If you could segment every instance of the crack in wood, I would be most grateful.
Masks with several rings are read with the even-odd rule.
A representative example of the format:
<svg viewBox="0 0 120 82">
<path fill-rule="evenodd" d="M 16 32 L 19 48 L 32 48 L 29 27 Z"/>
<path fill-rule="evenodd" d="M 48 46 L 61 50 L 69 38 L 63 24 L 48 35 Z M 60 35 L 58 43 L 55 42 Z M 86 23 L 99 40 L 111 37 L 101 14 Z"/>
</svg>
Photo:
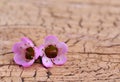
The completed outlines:
<svg viewBox="0 0 120 82">
<path fill-rule="evenodd" d="M 72 27 L 68 22 L 67 26 L 71 29 Z"/>
<path fill-rule="evenodd" d="M 94 52 L 89 52 L 85 51 L 87 52 L 67 52 L 69 53 L 73 53 L 86 54 L 91 54 L 104 55 L 120 55 L 120 53 L 106 53 Z"/>
<path fill-rule="evenodd" d="M 0 64 L 0 68 L 1 67 L 9 65 L 7 66 L 10 67 L 10 65 L 15 65 L 17 64 Z"/>
<path fill-rule="evenodd" d="M 24 82 L 24 78 L 21 78 L 22 82 Z"/>
<path fill-rule="evenodd" d="M 97 46 L 99 47 L 103 47 L 107 48 L 116 47 L 120 46 L 120 44 L 111 44 L 113 45 L 103 46 Z"/>
<path fill-rule="evenodd" d="M 9 52 L 8 52 L 0 54 L 0 55 L 4 55 L 14 53 L 11 51 Z"/>
<path fill-rule="evenodd" d="M 49 70 L 45 73 L 47 73 L 47 78 L 51 78 L 50 77 L 52 74 Z"/>
<path fill-rule="evenodd" d="M 95 70 L 92 71 L 97 72 L 101 70 L 102 69 L 104 68 L 101 67 Z"/>
<path fill-rule="evenodd" d="M 82 23 L 83 21 L 82 17 L 79 21 L 78 26 L 79 24 L 80 28 L 84 28 L 83 27 Z"/>
<path fill-rule="evenodd" d="M 22 70 L 20 74 L 20 78 L 21 77 L 24 70 Z"/>
<path fill-rule="evenodd" d="M 68 39 L 64 42 L 67 43 L 71 40 L 69 39 Z"/>
<path fill-rule="evenodd" d="M 86 41 L 83 45 L 83 50 L 85 54 L 86 51 Z"/>
<path fill-rule="evenodd" d="M 74 76 L 76 74 L 66 74 L 68 75 L 63 75 L 66 76 Z"/>
<path fill-rule="evenodd" d="M 36 77 L 37 71 L 35 69 L 35 75 L 34 73 L 33 77 Z"/>
</svg>

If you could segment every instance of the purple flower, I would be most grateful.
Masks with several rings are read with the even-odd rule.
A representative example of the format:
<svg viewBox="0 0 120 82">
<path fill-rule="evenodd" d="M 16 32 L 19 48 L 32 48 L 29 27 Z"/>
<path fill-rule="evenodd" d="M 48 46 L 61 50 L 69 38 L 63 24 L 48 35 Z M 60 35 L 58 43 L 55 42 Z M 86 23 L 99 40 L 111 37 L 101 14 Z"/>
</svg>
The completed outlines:
<svg viewBox="0 0 120 82">
<path fill-rule="evenodd" d="M 21 39 L 21 41 L 16 43 L 13 47 L 12 51 L 13 51 L 15 55 L 14 56 L 14 60 L 16 63 L 17 64 L 24 66 L 22 67 L 27 67 L 33 64 L 36 58 L 37 59 L 39 56 L 39 49 L 36 47 L 34 45 L 31 40 L 25 37 Z"/>
<path fill-rule="evenodd" d="M 68 49 L 67 45 L 63 42 L 59 42 L 57 37 L 53 36 L 47 36 L 45 39 L 44 44 L 43 44 L 39 47 L 40 53 L 41 58 L 42 56 L 42 62 L 45 67 L 51 67 L 54 65 L 52 64 L 60 65 L 64 64 L 67 60 L 67 58 L 65 54 L 67 53 Z"/>
</svg>

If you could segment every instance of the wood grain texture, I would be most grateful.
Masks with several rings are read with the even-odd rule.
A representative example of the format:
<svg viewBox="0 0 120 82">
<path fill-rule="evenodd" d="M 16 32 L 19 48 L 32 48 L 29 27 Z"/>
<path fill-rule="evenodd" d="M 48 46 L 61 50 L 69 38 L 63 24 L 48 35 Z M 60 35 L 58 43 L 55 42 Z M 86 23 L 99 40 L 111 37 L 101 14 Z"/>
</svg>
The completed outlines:
<svg viewBox="0 0 120 82">
<path fill-rule="evenodd" d="M 120 82 L 120 26 L 120 1 L 118 0 L 61 0 L 28 0 L 30 1 L 24 0 L 0 0 L 0 82 Z M 67 54 L 68 60 L 63 66 L 55 66 L 49 69 L 45 69 L 41 64 L 34 63 L 31 67 L 27 68 L 19 67 L 21 66 L 16 65 L 13 59 L 14 54 L 10 52 L 14 43 L 20 40 L 20 38 L 26 36 L 32 39 L 37 46 L 43 43 L 44 37 L 48 35 L 54 35 L 58 37 L 60 41 L 67 42 L 65 43 L 69 46 L 69 50 Z"/>
</svg>

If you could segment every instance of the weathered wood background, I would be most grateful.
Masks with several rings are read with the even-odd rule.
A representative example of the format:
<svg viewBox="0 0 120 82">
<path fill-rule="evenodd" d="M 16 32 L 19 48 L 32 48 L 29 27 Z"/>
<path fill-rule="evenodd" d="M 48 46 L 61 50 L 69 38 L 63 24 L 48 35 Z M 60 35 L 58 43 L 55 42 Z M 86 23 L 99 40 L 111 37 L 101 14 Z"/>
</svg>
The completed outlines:
<svg viewBox="0 0 120 82">
<path fill-rule="evenodd" d="M 120 82 L 120 0 L 64 0 L 0 0 L 0 82 Z M 37 63 L 28 68 L 24 68 L 19 66 L 14 63 L 13 58 L 14 54 L 10 53 L 12 47 L 15 42 L 19 41 L 21 37 L 26 36 L 31 38 L 36 44 L 38 47 L 43 41 L 44 37 L 51 34 L 55 35 L 62 41 L 66 42 L 69 47 L 68 55 L 67 53 L 68 61 L 62 66 L 55 66 L 49 69 L 45 69 L 42 65 L 38 64 Z"/>
</svg>

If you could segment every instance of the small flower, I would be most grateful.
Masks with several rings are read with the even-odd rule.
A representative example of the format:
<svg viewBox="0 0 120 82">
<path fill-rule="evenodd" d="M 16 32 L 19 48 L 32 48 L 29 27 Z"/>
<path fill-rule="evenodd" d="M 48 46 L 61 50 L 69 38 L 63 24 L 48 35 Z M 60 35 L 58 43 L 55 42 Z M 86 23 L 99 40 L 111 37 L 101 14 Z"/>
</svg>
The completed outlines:
<svg viewBox="0 0 120 82">
<path fill-rule="evenodd" d="M 45 67 L 51 67 L 54 65 L 52 64 L 60 65 L 64 64 L 67 60 L 67 58 L 65 54 L 67 53 L 68 49 L 67 45 L 63 42 L 59 42 L 57 37 L 53 36 L 47 36 L 45 39 L 44 44 L 39 47 L 40 55 L 42 58 L 42 62 Z"/>
<path fill-rule="evenodd" d="M 35 59 L 37 59 L 39 56 L 39 51 L 37 47 L 35 47 L 31 40 L 25 37 L 21 39 L 21 41 L 16 43 L 13 47 L 12 51 L 13 51 L 15 55 L 14 56 L 14 60 L 16 63 L 17 64 L 22 65 L 24 67 L 28 67 L 32 65 L 34 63 Z"/>
</svg>

